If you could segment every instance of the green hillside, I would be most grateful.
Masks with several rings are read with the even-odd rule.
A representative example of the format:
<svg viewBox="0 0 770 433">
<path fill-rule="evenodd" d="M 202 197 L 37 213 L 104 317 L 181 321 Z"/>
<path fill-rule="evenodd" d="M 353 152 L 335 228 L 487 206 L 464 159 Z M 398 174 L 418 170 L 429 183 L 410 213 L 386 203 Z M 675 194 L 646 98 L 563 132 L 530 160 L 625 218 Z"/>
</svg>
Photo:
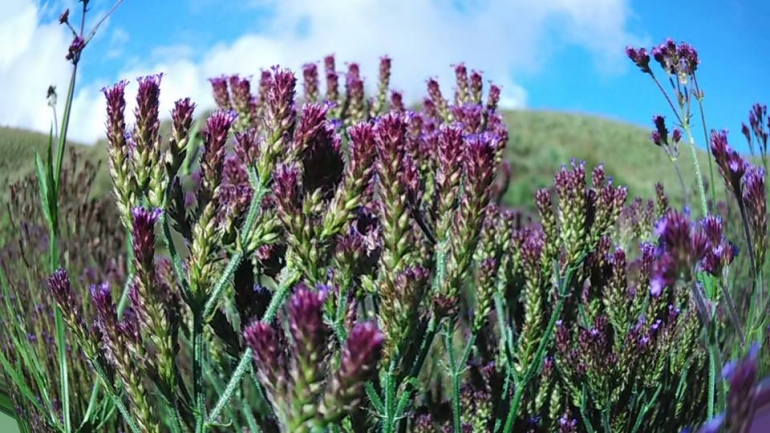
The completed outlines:
<svg viewBox="0 0 770 433">
<path fill-rule="evenodd" d="M 47 134 L 42 134 L 14 128 L 0 127 L 0 177 L 0 184 L 3 194 L 7 194 L 7 185 L 22 178 L 26 175 L 34 172 L 34 158 L 35 152 L 39 152 L 44 158 L 49 138 Z M 83 146 L 69 142 L 67 146 L 76 146 L 88 157 L 95 161 L 102 160 L 104 169 L 98 179 L 99 187 L 95 193 L 104 193 L 109 183 L 109 176 L 106 170 L 106 151 L 104 145 L 90 146 Z"/>
<path fill-rule="evenodd" d="M 554 172 L 563 164 L 574 158 L 587 161 L 589 168 L 604 162 L 607 173 L 615 178 L 615 182 L 629 187 L 631 196 L 652 197 L 655 182 L 662 181 L 673 198 L 682 196 L 674 167 L 662 149 L 657 148 L 649 141 L 649 131 L 639 127 L 593 116 L 555 112 L 521 110 L 505 112 L 504 117 L 509 127 L 510 141 L 508 147 L 508 159 L 513 167 L 513 181 L 505 202 L 510 205 L 531 208 L 535 188 L 550 185 Z M 16 180 L 26 173 L 32 173 L 34 150 L 44 152 L 48 136 L 23 130 L 0 127 L 0 152 L 4 157 L 0 159 L 0 186 Z M 104 142 L 94 146 L 81 146 L 90 158 L 101 159 L 103 169 L 94 193 L 99 194 L 105 192 L 109 185 L 109 177 L 106 171 Z M 693 188 L 695 178 L 689 147 L 683 142 L 680 146 L 679 166 L 682 170 L 688 188 Z M 704 176 L 708 176 L 707 154 L 703 151 L 698 151 L 699 157 Z"/>
<path fill-rule="evenodd" d="M 512 164 L 514 178 L 506 200 L 509 204 L 530 207 L 533 200 L 534 187 L 544 187 L 552 182 L 554 172 L 573 158 L 586 161 L 589 168 L 600 163 L 604 164 L 606 172 L 613 177 L 616 183 L 629 187 L 629 196 L 653 197 L 655 182 L 662 182 L 671 196 L 678 199 L 682 197 L 680 184 L 673 164 L 663 150 L 655 146 L 649 139 L 650 132 L 643 128 L 593 116 L 541 111 L 514 111 L 505 114 L 505 120 L 509 128 L 510 140 L 508 148 L 508 159 Z M 682 171 L 688 189 L 692 195 L 696 177 L 689 146 L 680 142 L 680 153 L 677 163 Z M 708 156 L 705 151 L 698 150 L 698 156 L 703 176 L 708 177 Z"/>
</svg>

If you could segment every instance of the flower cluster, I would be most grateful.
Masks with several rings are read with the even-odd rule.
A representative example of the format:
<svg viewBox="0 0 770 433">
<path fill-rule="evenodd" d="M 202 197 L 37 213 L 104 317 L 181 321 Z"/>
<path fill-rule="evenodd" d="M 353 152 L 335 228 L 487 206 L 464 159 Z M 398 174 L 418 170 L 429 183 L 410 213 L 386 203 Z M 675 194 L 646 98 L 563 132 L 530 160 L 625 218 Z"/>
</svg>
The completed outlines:
<svg viewBox="0 0 770 433">
<path fill-rule="evenodd" d="M 651 294 L 655 297 L 661 296 L 665 287 L 674 287 L 678 281 L 691 281 L 697 272 L 703 270 L 714 276 L 720 277 L 724 269 L 731 264 L 737 252 L 735 245 L 726 240 L 723 235 L 721 219 L 716 216 L 708 216 L 698 224 L 693 223 L 687 214 L 671 211 L 657 222 L 655 232 L 659 240 L 656 256 L 654 274 L 651 281 Z"/>
<path fill-rule="evenodd" d="M 349 63 L 345 72 L 338 72 L 334 56 L 303 66 L 300 76 L 278 66 L 262 71 L 257 81 L 237 74 L 210 79 L 217 110 L 196 119 L 195 104 L 187 97 L 174 102 L 169 129 L 161 127 L 159 107 L 162 73 L 139 78 L 134 126 L 125 121 L 125 80 L 103 90 L 107 103 L 107 150 L 117 217 L 105 223 L 121 242 L 63 261 L 53 274 L 42 277 L 66 327 L 78 376 L 98 380 L 104 391 L 103 413 L 119 413 L 109 431 L 153 432 L 266 431 L 295 432 L 329 431 L 508 432 L 670 431 L 701 423 L 717 404 L 714 365 L 720 365 L 728 320 L 740 328 L 743 323 L 725 286 L 737 253 L 723 219 L 706 211 L 699 220 L 675 206 L 659 184 L 654 198 L 628 200 L 628 189 L 613 182 L 611 169 L 574 160 L 558 169 L 550 186 L 534 192 L 537 218 L 526 219 L 502 201 L 513 175 L 504 161 L 510 135 L 498 106 L 502 89 L 462 63 L 453 66 L 456 87 L 451 95 L 432 77 L 420 110 L 407 110 L 403 94 L 390 90 L 391 58 L 381 57 L 375 94 L 369 98 L 359 64 Z M 726 133 L 711 133 L 711 151 L 723 177 L 740 206 L 752 256 L 763 261 L 767 229 L 764 175 L 729 147 Z M 684 108 L 700 61 L 693 47 L 668 41 L 651 51 L 629 48 L 628 57 L 650 76 L 653 57 L 671 78 Z M 727 375 L 732 387 L 724 423 L 733 431 L 745 431 L 756 397 L 756 362 L 750 361 Z M 686 121 L 670 132 L 663 117 L 656 115 L 651 140 L 676 160 L 677 146 L 691 129 Z M 122 284 L 110 280 L 111 273 L 94 272 L 77 281 L 79 259 L 107 263 L 127 243 L 128 259 L 114 266 Z M 50 301 L 35 333 L 25 336 L 41 350 L 53 333 Z M 55 413 L 58 401 L 34 402 L 41 385 L 21 397 Z M 42 229 L 30 226 L 25 241 L 47 248 Z M 764 111 L 757 108 L 749 122 L 761 142 Z M 16 335 L 4 345 L 5 356 L 18 364 Z M 57 415 L 33 421 L 57 429 Z M 758 319 L 746 329 L 763 337 Z M 78 402 L 72 414 L 95 410 Z M 22 278 L 15 279 L 15 293 L 21 293 Z"/>
<path fill-rule="evenodd" d="M 120 285 L 126 279 L 125 235 L 120 226 L 115 207 L 109 198 L 93 199 L 92 193 L 97 184 L 98 166 L 90 163 L 81 152 L 70 149 L 65 159 L 60 186 L 61 205 L 58 212 L 62 228 L 58 245 L 61 255 L 68 258 L 68 266 L 74 282 L 83 290 L 63 290 L 71 286 L 68 274 L 56 273 L 48 285 L 49 275 L 47 271 L 51 243 L 38 193 L 38 180 L 33 176 L 28 176 L 12 184 L 2 206 L 8 209 L 9 222 L 0 229 L 5 243 L 0 251 L 0 269 L 6 290 L 0 298 L 2 323 L 9 332 L 4 334 L 0 356 L 7 359 L 9 368 L 4 369 L 7 378 L 24 378 L 27 387 L 14 389 L 11 380 L 4 382 L 4 388 L 15 405 L 17 415 L 34 432 L 49 431 L 62 421 L 63 415 L 59 361 L 55 350 L 57 330 L 55 316 L 57 305 L 66 305 L 64 321 L 73 325 L 65 334 L 70 344 L 65 353 L 68 367 L 71 422 L 90 428 L 98 428 L 106 432 L 117 432 L 126 426 L 118 416 L 104 417 L 100 420 L 87 419 L 85 415 L 93 386 L 98 382 L 83 351 L 79 350 L 78 334 L 87 328 L 85 318 L 97 313 L 88 293 L 89 285 L 107 281 L 112 286 Z"/>
<path fill-rule="evenodd" d="M 288 304 L 289 335 L 269 324 L 257 321 L 248 326 L 244 331 L 244 337 L 247 344 L 253 351 L 260 381 L 265 388 L 278 417 L 288 431 L 305 432 L 337 422 L 356 410 L 364 394 L 363 386 L 366 381 L 374 379 L 384 337 L 372 322 L 361 322 L 353 325 L 340 355 L 339 363 L 334 373 L 329 374 L 329 338 L 333 331 L 324 321 L 324 298 L 329 289 L 322 287 L 315 291 L 301 284 L 296 289 Z"/>
</svg>

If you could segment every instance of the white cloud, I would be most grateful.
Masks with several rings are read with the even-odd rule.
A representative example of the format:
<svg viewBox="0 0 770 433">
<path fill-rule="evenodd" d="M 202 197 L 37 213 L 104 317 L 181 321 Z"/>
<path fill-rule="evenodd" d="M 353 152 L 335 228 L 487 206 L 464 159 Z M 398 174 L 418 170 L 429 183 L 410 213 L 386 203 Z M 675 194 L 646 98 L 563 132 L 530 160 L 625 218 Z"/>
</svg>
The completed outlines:
<svg viewBox="0 0 770 433">
<path fill-rule="evenodd" d="M 40 10 L 37 4 L 30 0 L 3 0 L 0 5 L 0 51 L 0 124 L 34 129 L 47 132 L 51 124 L 52 115 L 46 99 L 46 91 L 49 85 L 56 85 L 59 96 L 64 94 L 70 73 L 70 67 L 65 57 L 71 38 L 67 31 L 55 21 L 47 24 L 40 24 Z"/>
<path fill-rule="evenodd" d="M 111 59 L 117 58 L 122 55 L 125 44 L 129 41 L 130 37 L 128 32 L 124 29 L 120 28 L 116 28 L 111 34 L 109 44 L 110 46 L 106 54 L 106 58 Z"/>
<path fill-rule="evenodd" d="M 304 62 L 320 60 L 325 54 L 336 53 L 339 70 L 348 61 L 359 61 L 368 85 L 375 85 L 379 55 L 387 54 L 393 58 L 392 87 L 405 92 L 407 99 L 415 100 L 425 95 L 425 79 L 438 76 L 445 94 L 451 94 L 453 72 L 450 65 L 464 60 L 469 68 L 482 70 L 487 78 L 503 86 L 503 103 L 510 108 L 526 106 L 526 91 L 514 81 L 515 74 L 535 74 L 547 64 L 556 45 L 571 44 L 570 49 L 583 48 L 591 52 L 599 69 L 612 70 L 623 66 L 623 46 L 637 41 L 625 28 L 630 11 L 626 0 L 332 0 L 320 2 L 315 0 L 256 0 L 249 4 L 257 22 L 259 12 L 269 11 L 271 19 L 267 23 L 259 21 L 258 33 L 245 34 L 234 42 L 211 47 L 194 61 L 190 47 L 158 47 L 155 53 L 141 53 L 146 62 L 123 72 L 113 79 L 127 78 L 133 83 L 128 89 L 129 110 L 133 108 L 136 76 L 164 71 L 161 95 L 161 109 L 166 115 L 177 98 L 189 96 L 204 109 L 214 106 L 207 78 L 223 74 L 238 73 L 257 76 L 261 68 L 277 64 L 297 70 Z M 99 89 L 103 84 L 90 83 L 80 91 L 75 101 L 72 137 L 90 142 L 104 135 L 104 101 Z M 40 123 L 32 124 L 13 117 L 13 123 L 40 128 Z M 31 59 L 38 58 L 22 47 L 16 50 Z M 206 7 L 206 0 L 191 0 L 196 7 Z M 54 58 L 65 49 L 67 41 L 63 39 Z M 43 32 L 47 27 L 41 25 L 33 30 L 35 34 Z M 0 122 L 10 122 L 0 110 Z M 12 0 L 18 3 L 29 3 L 29 0 Z M 0 66 L 4 54 L 0 47 Z"/>
</svg>

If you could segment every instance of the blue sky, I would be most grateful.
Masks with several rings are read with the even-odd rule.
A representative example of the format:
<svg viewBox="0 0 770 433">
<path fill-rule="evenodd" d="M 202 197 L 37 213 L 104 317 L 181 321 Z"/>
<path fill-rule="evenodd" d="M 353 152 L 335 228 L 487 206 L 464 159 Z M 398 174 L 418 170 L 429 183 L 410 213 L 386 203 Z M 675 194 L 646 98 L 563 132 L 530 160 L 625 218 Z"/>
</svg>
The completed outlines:
<svg viewBox="0 0 770 433">
<path fill-rule="evenodd" d="M 451 90 L 452 64 L 462 61 L 504 86 L 504 103 L 510 107 L 583 112 L 650 127 L 652 114 L 672 116 L 656 86 L 626 59 L 623 50 L 627 44 L 650 47 L 668 37 L 692 43 L 700 53 L 699 81 L 705 91 L 708 128 L 729 129 L 734 147 L 746 149 L 739 129 L 753 103 L 770 101 L 770 39 L 761 31 L 770 17 L 770 3 L 759 0 L 648 1 L 604 0 L 326 0 L 245 0 L 239 1 L 193 0 L 162 1 L 124 0 L 115 14 L 106 21 L 84 55 L 75 106 L 73 137 L 87 142 L 99 137 L 103 129 L 103 98 L 98 90 L 104 85 L 150 73 L 163 72 L 162 104 L 166 111 L 177 97 L 189 96 L 204 107 L 212 104 L 206 78 L 225 73 L 253 74 L 278 62 L 293 69 L 308 61 L 317 61 L 330 52 L 338 55 L 341 70 L 345 61 L 359 61 L 370 85 L 376 80 L 377 58 L 384 53 L 394 57 L 393 85 L 411 99 L 423 98 L 425 78 L 438 75 L 447 95 Z M 31 89 L 44 96 L 47 84 L 56 83 L 63 94 L 70 70 L 63 58 L 70 36 L 56 21 L 61 10 L 72 7 L 72 20 L 80 20 L 76 1 L 2 0 L 0 7 L 0 40 L 17 42 L 0 47 L 0 94 L 10 95 L 0 102 L 0 124 L 46 130 L 51 121 L 44 98 L 32 97 Z M 94 0 L 88 28 L 113 4 L 108 0 Z"/>
</svg>

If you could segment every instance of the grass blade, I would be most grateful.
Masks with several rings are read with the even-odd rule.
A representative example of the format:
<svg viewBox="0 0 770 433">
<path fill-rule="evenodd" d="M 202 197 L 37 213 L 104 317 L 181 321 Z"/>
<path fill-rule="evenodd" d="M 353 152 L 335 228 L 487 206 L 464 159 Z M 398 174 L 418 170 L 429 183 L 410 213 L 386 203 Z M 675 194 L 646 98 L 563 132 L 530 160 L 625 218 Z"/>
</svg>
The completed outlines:
<svg viewBox="0 0 770 433">
<path fill-rule="evenodd" d="M 54 312 L 55 316 L 56 337 L 58 350 L 58 355 L 60 378 L 60 396 L 62 400 L 62 408 L 64 428 L 67 433 L 71 433 L 72 429 L 70 415 L 69 388 L 69 376 L 67 359 L 65 326 L 60 307 L 57 305 Z"/>
</svg>

